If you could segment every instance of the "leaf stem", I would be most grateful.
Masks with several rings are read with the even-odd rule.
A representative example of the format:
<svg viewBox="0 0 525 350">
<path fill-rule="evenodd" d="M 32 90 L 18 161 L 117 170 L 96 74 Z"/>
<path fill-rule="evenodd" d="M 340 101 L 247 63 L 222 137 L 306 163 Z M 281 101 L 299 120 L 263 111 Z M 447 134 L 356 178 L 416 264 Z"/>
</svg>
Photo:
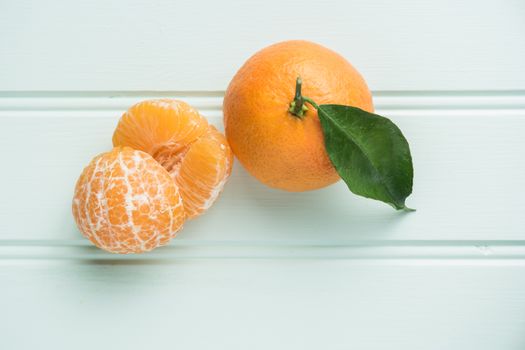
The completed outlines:
<svg viewBox="0 0 525 350">
<path fill-rule="evenodd" d="M 305 113 L 308 109 L 304 102 L 307 102 L 312 105 L 316 109 L 318 109 L 318 105 L 311 99 L 302 95 L 301 91 L 302 85 L 302 80 L 300 76 L 296 80 L 296 86 L 294 100 L 290 103 L 289 112 L 293 115 L 297 117 L 302 119 L 304 117 Z"/>
<path fill-rule="evenodd" d="M 302 98 L 304 101 L 309 103 L 310 104 L 317 110 L 319 109 L 319 107 L 311 98 L 304 96 Z"/>
</svg>

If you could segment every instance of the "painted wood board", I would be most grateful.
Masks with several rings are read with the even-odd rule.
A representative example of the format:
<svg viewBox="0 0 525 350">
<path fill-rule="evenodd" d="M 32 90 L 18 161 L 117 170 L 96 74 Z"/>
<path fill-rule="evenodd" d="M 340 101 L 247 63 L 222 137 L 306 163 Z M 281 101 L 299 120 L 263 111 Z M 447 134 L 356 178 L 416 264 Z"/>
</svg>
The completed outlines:
<svg viewBox="0 0 525 350">
<path fill-rule="evenodd" d="M 231 0 L 225 1 L 197 0 L 191 2 L 164 0 L 146 1 L 142 0 L 86 1 L 48 0 L 42 1 L 18 0 L 0 2 L 0 67 L 23 67 L 23 69 L 0 69 L 0 90 L 116 91 L 123 90 L 222 91 L 241 64 L 257 50 L 277 41 L 292 39 L 306 39 L 319 42 L 343 54 L 364 74 L 372 90 L 499 90 L 524 89 L 525 33 L 525 2 L 518 0 L 468 0 L 464 1 L 444 0 L 359 0 L 313 1 L 305 2 L 276 0 L 254 1 Z"/>
<path fill-rule="evenodd" d="M 417 209 L 417 213 L 397 213 L 383 203 L 358 197 L 350 193 L 342 182 L 322 190 L 303 193 L 290 193 L 269 189 L 257 182 L 236 162 L 231 180 L 217 203 L 207 214 L 188 223 L 178 239 L 205 241 L 257 241 L 284 242 L 376 240 L 521 240 L 525 238 L 525 203 L 522 198 L 525 181 L 525 93 L 502 93 L 490 95 L 483 93 L 457 94 L 377 93 L 375 99 L 378 112 L 388 116 L 400 126 L 411 144 L 415 169 L 414 193 L 406 202 Z M 75 228 L 70 212 L 71 197 L 75 182 L 82 169 L 94 155 L 111 148 L 111 135 L 120 115 L 134 102 L 159 95 L 122 94 L 113 97 L 76 93 L 72 95 L 48 94 L 10 94 L 0 98 L 0 147 L 3 159 L 15 170 L 1 173 L 0 190 L 9 200 L 0 202 L 0 239 L 23 241 L 59 240 L 76 244 L 82 240 Z M 213 123 L 222 129 L 221 96 L 201 93 L 181 95 L 166 93 L 161 95 L 184 99 L 196 106 Z M 34 220 L 24 220 L 30 212 Z M 16 141 L 21 134 L 26 141 Z M 15 144 L 17 152 L 11 151 Z"/>
</svg>

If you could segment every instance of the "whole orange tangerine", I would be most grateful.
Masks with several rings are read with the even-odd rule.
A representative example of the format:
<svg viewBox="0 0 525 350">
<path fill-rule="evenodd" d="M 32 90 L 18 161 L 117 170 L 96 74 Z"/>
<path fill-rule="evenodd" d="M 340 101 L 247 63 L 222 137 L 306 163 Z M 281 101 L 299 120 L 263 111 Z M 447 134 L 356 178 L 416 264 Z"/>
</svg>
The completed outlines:
<svg viewBox="0 0 525 350">
<path fill-rule="evenodd" d="M 183 226 L 185 215 L 182 198 L 176 185 L 166 170 L 147 153 L 129 148 L 116 147 L 111 151 L 97 155 L 83 171 L 76 184 L 72 208 L 75 221 L 81 233 L 98 247 L 110 252 L 124 254 L 145 252 L 168 243 Z"/>
<path fill-rule="evenodd" d="M 310 108 L 302 119 L 288 112 L 290 104 L 294 97 L 296 79 L 301 76 L 303 83 L 303 93 L 319 104 L 338 104 L 354 106 L 373 113 L 372 96 L 362 76 L 348 61 L 334 51 L 312 42 L 295 40 L 282 42 L 272 45 L 256 53 L 242 66 L 233 78 L 226 91 L 223 107 L 226 136 L 233 151 L 243 166 L 255 177 L 268 186 L 289 191 L 303 191 L 321 188 L 336 182 L 339 178 L 326 152 L 320 123 L 315 109 Z"/>
<path fill-rule="evenodd" d="M 221 192 L 232 170 L 233 157 L 229 144 L 224 136 L 192 107 L 183 101 L 171 99 L 145 100 L 131 107 L 122 116 L 113 135 L 113 146 L 128 146 L 148 153 L 167 170 L 179 188 L 183 201 L 187 218 L 193 218 L 201 214 L 213 204 Z"/>
</svg>

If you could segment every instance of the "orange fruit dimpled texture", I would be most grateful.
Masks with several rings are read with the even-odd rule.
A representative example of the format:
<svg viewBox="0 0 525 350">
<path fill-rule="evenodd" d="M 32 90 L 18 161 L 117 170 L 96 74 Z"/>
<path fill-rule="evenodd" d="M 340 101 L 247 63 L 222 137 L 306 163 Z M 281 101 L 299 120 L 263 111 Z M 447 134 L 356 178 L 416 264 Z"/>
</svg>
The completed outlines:
<svg viewBox="0 0 525 350">
<path fill-rule="evenodd" d="M 160 99 L 143 101 L 133 106 L 121 117 L 113 136 L 113 146 L 128 146 L 148 153 L 167 170 L 179 188 L 187 218 L 193 218 L 202 213 L 212 205 L 222 190 L 231 172 L 233 160 L 233 156 L 226 138 L 191 106 L 184 102 L 171 99 Z"/>
<path fill-rule="evenodd" d="M 260 181 L 271 187 L 291 191 L 302 191 L 320 188 L 336 182 L 339 178 L 326 152 L 322 132 L 316 110 L 311 105 L 302 120 L 287 112 L 294 97 L 296 77 L 300 76 L 303 82 L 302 87 L 303 96 L 311 97 L 317 104 L 338 104 L 354 106 L 373 113 L 372 96 L 364 80 L 357 70 L 339 54 L 320 45 L 310 42 L 297 40 L 278 43 L 261 50 L 253 56 L 241 67 L 232 80 L 226 92 L 223 106 L 226 135 L 234 153 L 245 168 Z"/>
<path fill-rule="evenodd" d="M 98 247 L 110 252 L 123 254 L 145 252 L 168 243 L 182 227 L 185 219 L 184 207 L 179 190 L 167 171 L 147 153 L 129 148 L 116 147 L 111 151 L 97 155 L 83 171 L 76 185 L 73 202 L 73 216 L 81 232 Z"/>
</svg>

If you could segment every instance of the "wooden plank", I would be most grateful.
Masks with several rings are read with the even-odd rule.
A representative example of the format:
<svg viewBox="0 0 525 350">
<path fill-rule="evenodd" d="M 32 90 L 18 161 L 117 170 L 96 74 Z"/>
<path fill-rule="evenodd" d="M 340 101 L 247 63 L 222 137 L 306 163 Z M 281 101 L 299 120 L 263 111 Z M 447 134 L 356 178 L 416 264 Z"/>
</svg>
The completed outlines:
<svg viewBox="0 0 525 350">
<path fill-rule="evenodd" d="M 136 349 L 173 347 L 188 349 L 342 349 L 437 349 L 520 350 L 524 348 L 525 310 L 525 266 L 511 264 L 480 266 L 468 264 L 441 265 L 376 263 L 342 260 L 190 260 L 173 263 L 151 262 L 0 261 L 1 294 L 0 343 L 1 348 L 31 349 L 52 346 L 57 349 L 71 349 L 116 348 Z"/>
<path fill-rule="evenodd" d="M 259 49 L 277 41 L 300 38 L 319 42 L 343 54 L 360 69 L 373 90 L 494 90 L 525 89 L 525 43 L 523 39 L 525 3 L 519 0 L 462 1 L 362 0 L 300 3 L 293 1 L 267 0 L 246 2 L 241 0 L 176 2 L 170 0 L 144 1 L 98 1 L 72 2 L 64 0 L 19 1 L 3 1 L 0 5 L 0 90 L 224 90 L 234 73 L 247 58 Z"/>
<path fill-rule="evenodd" d="M 440 94 L 395 94 L 378 94 L 376 102 L 379 112 L 392 118 L 404 132 L 411 144 L 415 167 L 415 191 L 406 203 L 419 210 L 414 213 L 398 213 L 382 203 L 354 196 L 340 183 L 319 191 L 300 193 L 289 193 L 266 188 L 251 177 L 236 163 L 232 177 L 219 201 L 207 214 L 186 224 L 178 239 L 193 241 L 261 241 L 274 242 L 401 240 L 525 240 L 525 206 L 522 195 L 525 184 L 525 159 L 522 154 L 525 144 L 525 95 L 520 93 Z M 70 212 L 70 203 L 74 184 L 81 170 L 94 155 L 111 147 L 111 134 L 120 114 L 134 102 L 154 95 L 121 95 L 110 98 L 97 95 L 72 94 L 61 97 L 57 94 L 32 95 L 6 94 L 0 101 L 0 154 L 7 170 L 0 173 L 0 190 L 6 200 L 0 202 L 0 240 L 18 241 L 60 240 L 76 244 L 83 240 L 74 226 Z M 221 95 L 200 94 L 179 96 L 198 107 L 216 125 L 221 126 Z"/>
</svg>

